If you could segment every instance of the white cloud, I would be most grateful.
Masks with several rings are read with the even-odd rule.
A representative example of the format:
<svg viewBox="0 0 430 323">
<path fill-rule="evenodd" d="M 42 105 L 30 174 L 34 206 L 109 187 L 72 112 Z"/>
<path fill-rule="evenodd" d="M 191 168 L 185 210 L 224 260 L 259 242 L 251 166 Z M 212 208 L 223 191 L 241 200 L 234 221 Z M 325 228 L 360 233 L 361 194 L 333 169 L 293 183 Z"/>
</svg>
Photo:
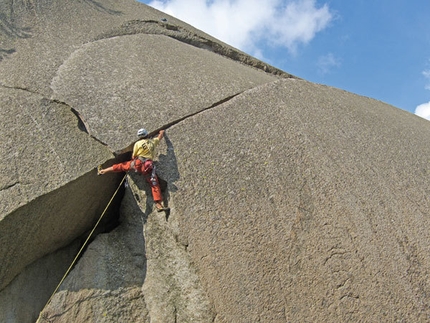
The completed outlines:
<svg viewBox="0 0 430 323">
<path fill-rule="evenodd" d="M 213 0 L 156 0 L 150 2 L 149 5 L 170 15 L 174 16 L 215 37 L 239 49 L 252 54 L 262 52 L 261 43 L 268 45 L 281 46 L 287 48 L 291 53 L 295 53 L 299 45 L 309 43 L 318 32 L 326 28 L 333 17 L 327 4 L 318 7 L 315 0 Z"/>
<path fill-rule="evenodd" d="M 422 104 L 418 106 L 417 106 L 415 110 L 415 114 L 419 116 L 428 120 L 430 120 L 430 102 Z"/>
<path fill-rule="evenodd" d="M 332 53 L 328 53 L 327 55 L 322 56 L 318 58 L 317 65 L 318 69 L 321 74 L 326 74 L 330 72 L 334 67 L 339 67 L 341 64 L 340 60 L 333 55 Z"/>
<path fill-rule="evenodd" d="M 320 8 L 317 8 L 314 0 L 302 0 L 298 1 L 290 1 L 280 10 L 275 11 L 274 15 L 270 17 L 270 20 L 266 22 L 269 36 L 275 44 L 287 47 L 291 51 L 295 51 L 298 44 L 301 43 L 305 44 L 309 42 L 315 37 L 316 33 L 326 28 L 331 20 L 332 16 L 327 5 Z"/>
<path fill-rule="evenodd" d="M 426 78 L 427 82 L 426 86 L 425 84 L 425 89 L 430 90 L 430 70 L 424 70 L 422 73 L 425 78 Z"/>
<path fill-rule="evenodd" d="M 430 120 L 430 102 L 426 103 L 424 103 L 420 105 L 417 106 L 415 110 L 415 114 L 419 116 L 428 120 Z M 425 89 L 430 90 L 430 70 L 427 69 L 422 72 L 422 74 L 425 78 L 427 83 L 425 86 Z"/>
</svg>

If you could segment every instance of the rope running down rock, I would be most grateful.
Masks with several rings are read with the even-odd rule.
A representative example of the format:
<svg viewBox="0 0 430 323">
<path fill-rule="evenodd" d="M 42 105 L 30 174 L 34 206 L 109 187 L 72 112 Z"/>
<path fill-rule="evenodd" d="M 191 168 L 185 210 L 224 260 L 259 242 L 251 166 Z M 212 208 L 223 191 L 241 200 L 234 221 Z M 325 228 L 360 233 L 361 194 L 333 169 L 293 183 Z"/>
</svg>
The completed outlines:
<svg viewBox="0 0 430 323">
<path fill-rule="evenodd" d="M 104 210 L 85 241 L 75 257 L 64 275 L 55 289 L 45 305 L 41 311 L 37 320 L 36 323 L 40 323 L 41 315 L 42 313 L 51 301 L 53 297 L 56 293 L 63 282 L 71 270 L 77 260 L 93 234 L 95 230 L 99 224 L 116 195 L 123 183 L 126 177 L 126 175 L 124 175 L 116 190 L 112 196 Z"/>
</svg>

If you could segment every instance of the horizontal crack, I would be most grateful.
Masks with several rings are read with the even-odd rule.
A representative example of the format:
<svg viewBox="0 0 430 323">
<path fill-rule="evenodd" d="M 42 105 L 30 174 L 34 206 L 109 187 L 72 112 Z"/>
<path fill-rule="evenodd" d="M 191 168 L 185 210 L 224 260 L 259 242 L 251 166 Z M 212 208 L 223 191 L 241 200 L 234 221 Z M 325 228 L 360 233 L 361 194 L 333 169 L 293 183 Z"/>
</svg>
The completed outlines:
<svg viewBox="0 0 430 323">
<path fill-rule="evenodd" d="M 164 130 L 169 128 L 174 125 L 188 118 L 192 117 L 208 110 L 216 107 L 230 100 L 244 92 L 240 92 L 233 95 L 227 97 L 215 103 L 210 106 L 196 112 L 187 115 L 183 117 L 171 122 L 156 130 L 150 133 L 150 136 L 156 135 L 160 130 Z"/>
<path fill-rule="evenodd" d="M 209 39 L 190 31 L 183 27 L 167 23 L 167 18 L 161 21 L 149 20 L 132 20 L 124 23 L 118 28 L 102 34 L 95 38 L 94 41 L 106 39 L 120 36 L 140 34 L 146 34 L 163 35 L 195 47 L 211 51 L 225 57 L 263 71 L 267 73 L 286 78 L 298 78 L 294 76 L 261 61 L 253 57 L 234 48 Z"/>
<path fill-rule="evenodd" d="M 31 90 L 25 87 L 17 86 L 11 86 L 1 83 L 0 82 L 0 86 L 7 89 L 18 90 L 24 91 L 27 92 L 34 94 L 39 95 L 43 97 L 41 94 Z"/>
<path fill-rule="evenodd" d="M 1 188 L 0 187 L 0 191 L 1 191 L 7 190 L 15 186 L 20 184 L 20 182 L 15 182 L 13 183 L 8 185 Z"/>
<path fill-rule="evenodd" d="M 152 137 L 158 134 L 160 130 L 165 130 L 189 118 L 199 114 L 216 107 L 226 102 L 243 93 L 243 91 L 240 92 L 235 94 L 234 94 L 214 103 L 210 106 L 184 116 L 178 119 L 164 125 L 164 126 L 160 127 L 153 131 L 148 134 L 148 137 Z M 127 147 L 121 150 L 114 152 L 115 157 L 116 156 L 132 151 L 134 145 L 136 141 L 135 141 Z"/>
</svg>

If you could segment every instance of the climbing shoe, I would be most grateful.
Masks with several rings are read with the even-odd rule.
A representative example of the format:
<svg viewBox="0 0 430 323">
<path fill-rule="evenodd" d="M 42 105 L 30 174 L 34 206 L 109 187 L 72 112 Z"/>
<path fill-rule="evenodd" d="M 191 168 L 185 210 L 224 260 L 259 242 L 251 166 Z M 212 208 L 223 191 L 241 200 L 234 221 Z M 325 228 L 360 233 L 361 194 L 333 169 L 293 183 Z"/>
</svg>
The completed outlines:
<svg viewBox="0 0 430 323">
<path fill-rule="evenodd" d="M 157 212 L 161 212 L 165 211 L 166 212 L 170 211 L 170 208 L 166 207 L 162 206 L 164 205 L 160 206 L 156 205 Z"/>
<path fill-rule="evenodd" d="M 97 168 L 97 175 L 103 175 L 101 174 L 102 166 L 102 165 L 99 165 Z"/>
</svg>

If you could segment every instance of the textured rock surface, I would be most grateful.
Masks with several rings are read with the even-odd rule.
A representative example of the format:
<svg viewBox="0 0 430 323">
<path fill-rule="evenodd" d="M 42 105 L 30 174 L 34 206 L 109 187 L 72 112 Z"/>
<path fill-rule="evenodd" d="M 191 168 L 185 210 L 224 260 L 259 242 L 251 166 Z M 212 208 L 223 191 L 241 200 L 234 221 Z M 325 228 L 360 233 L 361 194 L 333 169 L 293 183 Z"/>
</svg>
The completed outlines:
<svg viewBox="0 0 430 323">
<path fill-rule="evenodd" d="M 24 269 L 8 286 L 1 290 L 0 295 L 0 305 L 2 310 L 0 313 L 0 322 L 35 322 L 38 314 L 37 309 L 42 309 L 53 292 L 75 256 L 79 249 L 80 245 L 79 241 L 75 241 L 73 244 L 50 254 L 39 259 Z"/>
<path fill-rule="evenodd" d="M 147 271 L 145 245 L 142 233 L 143 226 L 141 217 L 144 216 L 137 207 L 132 194 L 128 191 L 124 197 L 121 210 L 121 225 L 109 234 L 101 234 L 90 244 L 84 255 L 64 282 L 58 292 L 41 317 L 41 322 L 94 322 L 98 321 L 107 322 L 149 322 L 148 312 L 143 294 L 141 290 Z"/>
<path fill-rule="evenodd" d="M 113 190 L 111 184 L 115 185 L 115 177 L 94 180 L 94 165 L 113 157 L 111 152 L 105 147 L 77 128 L 78 120 L 68 107 L 27 91 L 1 88 L 1 94 L 4 104 L 0 112 L 4 125 L 0 130 L 2 140 L 1 145 L 1 163 L 6 166 L 0 171 L 1 181 L 0 252 L 3 260 L 0 269 L 0 288 L 2 288 L 28 264 L 44 255 L 68 244 L 85 231 L 93 221 L 95 216 L 102 211 Z M 64 225 L 72 215 L 77 222 L 65 227 Z M 93 202 L 98 194 L 100 199 Z"/>
<path fill-rule="evenodd" d="M 430 149 L 425 143 L 430 133 L 429 122 L 376 101 L 331 88 L 296 80 L 285 80 L 262 86 L 246 92 L 221 106 L 184 122 L 168 132 L 174 140 L 180 179 L 174 183 L 179 188 L 172 198 L 175 204 L 175 214 L 181 215 L 179 240 L 183 242 L 195 262 L 218 315 L 216 322 L 343 321 L 426 321 L 429 317 L 429 220 L 429 186 L 428 182 Z M 202 141 L 210 133 L 216 140 Z M 200 136 L 185 136 L 192 130 Z"/>
<path fill-rule="evenodd" d="M 429 200 L 430 128 L 428 121 L 377 101 L 332 88 L 296 79 L 232 48 L 182 22 L 134 1 L 50 0 L 20 2 L 8 0 L 1 3 L 0 99 L 2 167 L 0 197 L 0 322 L 34 322 L 43 308 L 39 322 L 326 322 L 377 321 L 427 322 L 430 318 Z M 73 257 L 84 233 L 90 230 L 122 178 L 118 175 L 95 176 L 94 165 L 112 162 L 113 152 L 127 150 L 142 124 L 152 131 L 167 127 L 167 135 L 159 147 L 158 171 L 163 180 L 166 201 L 172 209 L 169 218 L 154 211 L 147 185 L 135 174 L 130 174 L 120 210 L 115 200 L 109 215 L 120 216 L 120 225 L 112 231 L 97 235 L 45 309 L 45 303 Z"/>
<path fill-rule="evenodd" d="M 83 46 L 72 54 L 70 58 L 62 65 L 52 83 L 55 98 L 72 106 L 79 107 L 79 112 L 92 134 L 117 151 L 130 144 L 130 138 L 134 138 L 136 130 L 143 124 L 151 122 L 151 127 L 157 128 L 211 106 L 216 103 L 257 85 L 275 80 L 275 76 L 241 65 L 234 61 L 213 53 L 161 35 L 136 34 L 100 40 Z M 99 53 L 105 53 L 102 60 Z"/>
<path fill-rule="evenodd" d="M 57 322 L 82 322 L 102 320 L 104 322 L 149 322 L 149 317 L 152 322 L 212 322 L 214 314 L 209 299 L 202 287 L 198 276 L 183 245 L 177 242 L 177 218 L 167 223 L 164 213 L 151 214 L 152 206 L 149 200 L 141 198 L 145 186 L 141 177 L 132 174 L 129 180 L 130 188 L 126 191 L 121 210 L 121 225 L 111 233 L 100 235 L 90 246 L 76 267 L 67 278 L 58 293 L 42 315 L 41 322 L 50 322 L 53 318 Z M 82 312 L 82 308 L 95 310 Z M 139 196 L 136 203 L 135 196 Z"/>
</svg>

